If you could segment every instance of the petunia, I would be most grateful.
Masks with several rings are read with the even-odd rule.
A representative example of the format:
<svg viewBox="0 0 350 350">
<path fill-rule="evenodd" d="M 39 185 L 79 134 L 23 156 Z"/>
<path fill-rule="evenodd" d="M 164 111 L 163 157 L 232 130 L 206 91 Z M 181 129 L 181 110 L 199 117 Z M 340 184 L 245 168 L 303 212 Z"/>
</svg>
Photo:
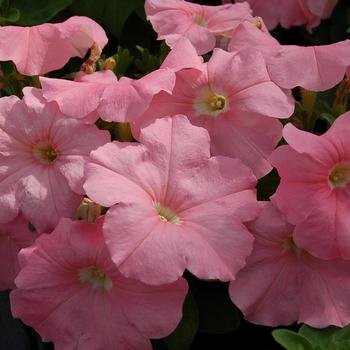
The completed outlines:
<svg viewBox="0 0 350 350">
<path fill-rule="evenodd" d="M 44 97 L 49 101 L 56 101 L 62 113 L 75 118 L 84 118 L 84 120 L 93 122 L 99 117 L 107 121 L 129 122 L 138 118 L 146 111 L 155 95 L 162 91 L 171 93 L 174 87 L 175 81 L 175 72 L 185 69 L 198 70 L 202 67 L 203 60 L 196 53 L 193 47 L 187 39 L 182 39 L 176 44 L 174 48 L 165 59 L 160 69 L 148 74 L 142 78 L 137 80 L 133 80 L 128 78 L 122 78 L 118 81 L 117 77 L 109 70 L 88 74 L 80 73 L 76 76 L 75 81 L 42 77 L 40 79 L 42 86 Z"/>
<path fill-rule="evenodd" d="M 282 27 L 289 28 L 292 26 L 297 26 L 306 24 L 309 31 L 320 24 L 321 20 L 328 18 L 331 14 L 338 1 L 339 0 L 258 0 L 236 0 L 239 2 L 247 1 L 252 8 L 254 15 L 261 16 L 264 20 L 269 30 L 273 29 L 280 23 Z"/>
<path fill-rule="evenodd" d="M 30 27 L 10 26 L 0 26 L 0 61 L 6 61 L 10 60 L 14 62 L 19 72 L 26 75 L 37 75 L 46 73 L 63 67 L 68 61 L 72 57 L 78 56 L 83 58 L 89 48 L 95 43 L 102 51 L 108 40 L 103 28 L 89 18 L 85 17 L 72 17 L 62 23 L 58 23 L 54 24 L 48 23 Z"/>
<path fill-rule="evenodd" d="M 86 125 L 76 119 L 69 118 L 59 112 L 56 103 L 46 103 L 43 99 L 39 89 L 25 88 L 24 92 L 25 98 L 21 100 L 14 96 L 0 98 L 0 223 L 6 223 L 15 218 L 20 210 L 25 218 L 31 222 L 39 232 L 52 230 L 57 224 L 61 217 L 73 217 L 77 208 L 81 201 L 84 193 L 82 187 L 84 165 L 89 155 L 90 151 L 104 144 L 110 140 L 108 132 L 99 130 L 95 125 Z"/>
<path fill-rule="evenodd" d="M 31 245 L 37 236 L 36 232 L 30 230 L 28 221 L 24 219 L 22 215 L 20 215 L 8 224 L 0 224 L 0 291 L 15 288 L 14 280 L 20 270 L 17 256 L 20 249 Z"/>
<path fill-rule="evenodd" d="M 171 48 L 180 39 L 184 37 L 188 38 L 196 49 L 199 54 L 204 54 L 213 50 L 216 45 L 216 41 L 222 37 L 229 37 L 232 31 L 243 19 L 251 14 L 250 6 L 246 3 L 240 4 L 230 4 L 218 6 L 210 6 L 195 4 L 181 0 L 146 0 L 145 4 L 145 8 L 147 19 L 151 21 L 153 28 L 157 32 L 159 41 L 164 39 Z"/>
<path fill-rule="evenodd" d="M 350 40 L 345 40 L 333 44 L 316 46 L 305 47 L 290 45 L 282 46 L 268 61 L 268 70 L 272 80 L 281 87 L 289 89 L 297 86 L 301 86 L 309 90 L 316 91 L 323 91 L 332 88 L 343 79 L 347 69 L 350 65 Z"/>
<path fill-rule="evenodd" d="M 307 251 L 302 249 L 295 241 L 295 229 L 271 203 L 265 202 L 259 216 L 249 227 L 255 238 L 253 251 L 247 262 L 246 267 L 240 271 L 235 281 L 231 282 L 229 292 L 233 301 L 241 310 L 248 321 L 258 324 L 272 326 L 288 325 L 296 322 L 305 323 L 314 327 L 322 328 L 331 325 L 342 327 L 350 323 L 350 286 L 348 282 L 350 271 L 350 261 L 338 259 L 330 260 L 324 260 L 314 257 Z"/>
<path fill-rule="evenodd" d="M 91 153 L 91 161 L 86 168 L 86 180 L 84 187 L 89 197 L 96 202 L 111 209 L 107 211 L 104 227 L 105 239 L 113 260 L 123 274 L 150 284 L 159 284 L 172 282 L 181 276 L 186 269 L 201 279 L 233 280 L 237 272 L 244 266 L 246 258 L 251 251 L 252 239 L 242 223 L 256 218 L 258 210 L 254 188 L 256 181 L 251 171 L 238 160 L 220 156 L 210 158 L 209 147 L 210 140 L 206 130 L 191 125 L 186 117 L 181 116 L 158 119 L 141 130 L 140 140 L 141 144 L 112 142 Z"/>
<path fill-rule="evenodd" d="M 270 77 L 277 85 L 285 89 L 290 89 L 299 86 L 312 91 L 323 91 L 332 88 L 343 79 L 347 69 L 350 65 L 350 40 L 341 41 L 330 45 L 308 46 L 307 47 L 292 45 L 282 45 L 265 30 L 261 18 L 254 21 L 251 19 L 243 22 L 236 28 L 232 35 L 228 48 L 230 52 L 238 52 L 244 48 L 253 47 L 259 50 L 263 55 L 267 63 L 267 69 Z"/>
<path fill-rule="evenodd" d="M 134 280 L 124 278 L 116 268 L 111 260 L 105 245 L 102 232 L 103 217 L 94 224 L 79 221 L 73 222 L 68 219 L 62 219 L 51 235 L 43 234 L 31 248 L 20 250 L 20 260 L 21 270 L 15 282 L 17 287 L 10 295 L 12 312 L 15 318 L 20 318 L 28 325 L 36 329 L 44 341 L 53 341 L 57 350 L 137 349 L 141 350 L 153 349 L 148 338 L 161 338 L 169 334 L 181 319 L 183 302 L 187 291 L 186 281 L 181 279 L 171 284 L 159 286 L 149 286 Z"/>
<path fill-rule="evenodd" d="M 207 129 L 211 138 L 211 151 L 213 155 L 222 155 L 241 159 L 247 166 L 251 167 L 258 178 L 265 175 L 273 168 L 267 159 L 278 143 L 281 138 L 282 125 L 276 118 L 288 118 L 294 111 L 294 101 L 290 93 L 279 88 L 276 84 L 272 82 L 266 69 L 266 64 L 261 54 L 252 47 L 235 54 L 226 52 L 220 49 L 215 49 L 211 59 L 203 65 L 201 74 L 192 70 L 184 70 L 176 73 L 176 83 L 172 94 L 163 92 L 155 96 L 149 108 L 143 116 L 135 121 L 133 127 L 134 136 L 138 138 L 138 130 L 145 123 L 163 116 L 181 114 L 187 115 L 192 123 Z"/>
<path fill-rule="evenodd" d="M 276 167 L 281 178 L 280 184 L 273 198 L 274 202 L 286 216 L 289 222 L 296 225 L 294 236 L 296 244 L 321 258 L 350 258 L 350 218 L 348 214 L 350 210 L 350 150 L 349 143 L 350 121 L 350 111 L 336 119 L 331 128 L 323 135 L 319 136 L 299 130 L 290 124 L 286 125 L 283 132 L 283 136 L 289 145 L 278 147 L 271 157 L 271 162 Z"/>
</svg>

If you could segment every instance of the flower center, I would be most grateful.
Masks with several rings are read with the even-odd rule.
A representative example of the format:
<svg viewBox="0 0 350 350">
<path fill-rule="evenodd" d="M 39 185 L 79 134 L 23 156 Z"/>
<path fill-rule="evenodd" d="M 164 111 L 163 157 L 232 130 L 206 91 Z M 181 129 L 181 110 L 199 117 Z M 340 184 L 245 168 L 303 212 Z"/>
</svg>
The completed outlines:
<svg viewBox="0 0 350 350">
<path fill-rule="evenodd" d="M 154 204 L 154 208 L 155 208 L 158 214 L 161 221 L 168 222 L 172 223 L 176 225 L 181 225 L 182 223 L 181 219 L 169 208 L 164 206 L 158 202 L 155 202 Z"/>
<path fill-rule="evenodd" d="M 80 269 L 79 274 L 79 279 L 81 282 L 88 283 L 93 287 L 91 288 L 103 288 L 108 290 L 112 288 L 113 284 L 111 279 L 100 269 L 95 266 L 91 266 L 89 267 Z"/>
<path fill-rule="evenodd" d="M 201 15 L 197 14 L 193 14 L 192 16 L 192 20 L 197 24 L 203 27 L 208 27 L 208 23 Z"/>
<path fill-rule="evenodd" d="M 296 256 L 300 256 L 302 251 L 295 243 L 292 236 L 291 236 L 286 240 L 284 241 L 283 246 L 284 252 L 288 250 L 292 250 L 292 251 Z"/>
<path fill-rule="evenodd" d="M 34 157 L 38 160 L 45 164 L 49 164 L 53 162 L 57 159 L 58 154 L 54 147 L 50 144 L 46 142 L 42 142 L 35 145 L 35 146 L 33 150 Z"/>
<path fill-rule="evenodd" d="M 205 87 L 199 94 L 194 102 L 197 115 L 201 115 L 205 114 L 208 115 L 217 116 L 221 113 L 228 111 L 228 102 L 227 98 L 223 95 L 214 92 L 209 88 Z"/>
<path fill-rule="evenodd" d="M 347 186 L 350 182 L 350 166 L 346 165 L 338 164 L 333 168 L 328 177 L 328 182 L 331 188 L 343 188 Z"/>
<path fill-rule="evenodd" d="M 213 95 L 208 101 L 208 109 L 212 111 L 213 112 L 217 111 L 221 111 L 225 109 L 226 105 L 226 99 L 224 96 L 218 95 Z"/>
</svg>

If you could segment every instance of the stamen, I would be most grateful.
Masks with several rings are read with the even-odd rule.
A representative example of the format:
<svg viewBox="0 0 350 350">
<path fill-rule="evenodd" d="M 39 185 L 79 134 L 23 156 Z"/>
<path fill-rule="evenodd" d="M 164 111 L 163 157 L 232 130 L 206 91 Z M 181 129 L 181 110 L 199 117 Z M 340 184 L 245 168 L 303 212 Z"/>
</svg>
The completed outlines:
<svg viewBox="0 0 350 350">
<path fill-rule="evenodd" d="M 45 164 L 49 164 L 55 161 L 56 160 L 58 155 L 56 150 L 55 149 L 51 144 L 44 142 L 45 143 L 40 143 L 35 146 L 34 145 L 33 151 L 34 157 L 38 160 Z"/>
<path fill-rule="evenodd" d="M 227 111 L 229 106 L 228 105 L 229 101 L 225 96 L 217 93 L 212 90 L 213 89 L 205 85 L 198 94 L 194 102 L 195 107 L 197 115 L 208 115 L 217 116 L 222 113 Z"/>
<path fill-rule="evenodd" d="M 168 222 L 172 223 L 176 225 L 181 225 L 182 223 L 181 219 L 169 208 L 162 205 L 158 202 L 155 202 L 154 204 L 154 208 L 155 208 L 158 214 L 161 221 Z"/>
<path fill-rule="evenodd" d="M 347 186 L 350 182 L 350 165 L 338 164 L 333 168 L 328 177 L 328 182 L 330 187 L 333 188 L 343 188 Z"/>
<path fill-rule="evenodd" d="M 81 282 L 88 283 L 93 287 L 91 288 L 103 288 L 108 290 L 112 288 L 113 284 L 111 279 L 100 269 L 95 266 L 89 266 L 91 267 L 84 268 L 79 271 L 79 279 Z"/>
</svg>

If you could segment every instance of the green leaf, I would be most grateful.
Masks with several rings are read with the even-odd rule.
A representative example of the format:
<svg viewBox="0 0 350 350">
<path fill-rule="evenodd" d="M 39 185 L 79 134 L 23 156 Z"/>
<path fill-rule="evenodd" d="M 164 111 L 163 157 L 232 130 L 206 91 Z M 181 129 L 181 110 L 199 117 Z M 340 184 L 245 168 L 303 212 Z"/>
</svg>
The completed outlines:
<svg viewBox="0 0 350 350">
<path fill-rule="evenodd" d="M 84 15 L 89 17 L 93 19 L 99 23 L 103 25 L 113 34 L 118 37 L 120 34 L 126 21 L 131 14 L 137 7 L 139 4 L 139 0 L 102 0 L 98 1 L 94 0 L 75 0 L 70 8 L 74 14 Z"/>
<path fill-rule="evenodd" d="M 231 332 L 238 328 L 240 323 L 240 315 L 238 310 L 231 300 L 228 293 L 228 283 L 209 281 L 202 281 L 192 276 L 188 276 L 187 279 L 196 301 L 198 307 L 199 317 L 199 332 L 211 334 L 222 334 Z"/>
<path fill-rule="evenodd" d="M 20 13 L 18 9 L 16 8 L 10 8 L 5 13 L 0 16 L 0 25 L 8 24 L 9 23 L 13 23 L 17 22 L 20 17 Z"/>
<path fill-rule="evenodd" d="M 334 334 L 338 328 L 334 327 L 330 327 L 322 329 L 318 329 L 305 325 L 303 325 L 299 330 L 299 334 L 303 335 L 306 338 L 316 347 L 317 346 L 321 349 L 328 350 L 332 349 L 333 337 Z"/>
<path fill-rule="evenodd" d="M 289 350 L 316 350 L 314 346 L 302 335 L 286 329 L 279 329 L 272 331 L 272 335 L 275 340 L 286 349 Z"/>
<path fill-rule="evenodd" d="M 181 321 L 173 333 L 168 336 L 164 340 L 169 350 L 179 350 L 177 349 L 185 350 L 190 349 L 191 345 L 196 334 L 198 329 L 199 319 L 198 310 L 196 302 L 191 292 L 189 292 L 186 298 L 183 309 L 183 317 Z"/>
<path fill-rule="evenodd" d="M 37 0 L 33 1 L 23 0 L 14 0 L 11 2 L 11 6 L 19 10 L 20 14 L 20 17 L 16 24 L 21 25 L 35 25 L 43 23 L 48 21 L 54 17 L 58 13 L 67 7 L 72 4 L 72 0 Z"/>
<path fill-rule="evenodd" d="M 272 332 L 272 334 L 276 341 L 283 345 L 288 350 L 350 350 L 350 325 L 344 328 L 340 328 L 332 326 L 322 329 L 317 329 L 306 325 L 302 325 L 297 333 L 284 329 L 279 329 Z"/>
<path fill-rule="evenodd" d="M 329 125 L 332 125 L 336 118 L 331 114 L 329 113 L 322 113 L 321 116 L 322 119 L 326 120 Z"/>
<path fill-rule="evenodd" d="M 334 346 L 336 350 L 346 350 L 350 349 L 350 325 L 349 325 L 341 329 L 338 328 L 338 329 L 334 332 L 333 337 Z"/>
</svg>

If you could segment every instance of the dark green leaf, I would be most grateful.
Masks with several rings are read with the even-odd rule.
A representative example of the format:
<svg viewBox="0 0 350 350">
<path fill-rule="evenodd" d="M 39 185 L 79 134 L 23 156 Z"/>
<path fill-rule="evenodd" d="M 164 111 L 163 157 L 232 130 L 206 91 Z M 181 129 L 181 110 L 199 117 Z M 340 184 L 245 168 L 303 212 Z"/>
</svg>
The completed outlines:
<svg viewBox="0 0 350 350">
<path fill-rule="evenodd" d="M 194 298 L 191 292 L 189 292 L 186 298 L 183 309 L 183 318 L 174 332 L 164 339 L 167 346 L 169 350 L 185 350 L 190 349 L 191 345 L 196 334 L 198 329 L 199 320 L 198 309 Z"/>
<path fill-rule="evenodd" d="M 19 10 L 21 15 L 19 19 L 15 24 L 22 25 L 35 25 L 46 22 L 53 18 L 59 12 L 72 4 L 72 0 L 37 0 L 33 1 L 23 0 L 14 0 L 11 2 L 11 6 Z"/>
<path fill-rule="evenodd" d="M 289 350 L 316 350 L 314 346 L 302 335 L 286 329 L 277 329 L 272 332 L 272 335 L 274 339 L 286 349 Z"/>
<path fill-rule="evenodd" d="M 102 0 L 98 1 L 94 0 L 75 0 L 71 6 L 71 10 L 76 14 L 88 16 L 104 26 L 117 37 L 119 36 L 127 19 L 136 8 L 139 4 L 139 0 Z"/>
<path fill-rule="evenodd" d="M 9 8 L 5 13 L 0 16 L 0 23 L 1 25 L 11 23 L 17 22 L 18 21 L 20 17 L 20 13 L 18 9 L 16 8 Z"/>
</svg>

